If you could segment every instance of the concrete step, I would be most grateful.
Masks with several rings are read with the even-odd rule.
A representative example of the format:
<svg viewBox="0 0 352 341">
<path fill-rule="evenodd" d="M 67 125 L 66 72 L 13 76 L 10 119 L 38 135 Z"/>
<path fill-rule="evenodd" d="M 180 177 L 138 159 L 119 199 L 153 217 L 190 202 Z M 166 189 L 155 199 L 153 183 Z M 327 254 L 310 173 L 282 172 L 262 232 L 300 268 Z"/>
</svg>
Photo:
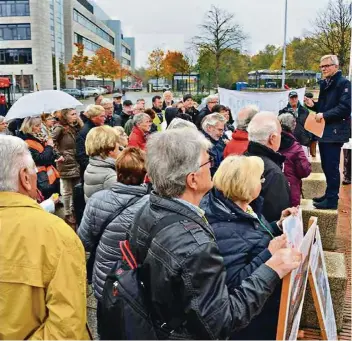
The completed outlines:
<svg viewBox="0 0 352 341">
<path fill-rule="evenodd" d="M 347 276 L 345 258 L 343 253 L 332 252 L 324 251 L 324 254 L 328 277 L 335 317 L 338 332 L 342 329 L 344 310 L 344 304 L 347 287 Z M 301 327 L 320 329 L 319 324 L 309 285 L 308 284 L 301 320 Z"/>
<path fill-rule="evenodd" d="M 311 173 L 309 177 L 302 179 L 302 187 L 303 195 L 304 199 L 312 199 L 315 197 L 319 197 L 324 195 L 325 194 L 326 186 L 326 179 L 324 174 L 322 173 Z"/>
<path fill-rule="evenodd" d="M 315 158 L 309 157 L 309 160 L 311 164 L 312 169 L 312 173 L 323 173 L 322 167 L 321 165 L 321 161 L 317 158 Z"/>
<path fill-rule="evenodd" d="M 310 217 L 314 216 L 318 218 L 318 223 L 320 231 L 323 248 L 325 250 L 336 250 L 336 236 L 338 217 L 338 210 L 324 210 L 316 209 L 313 205 L 313 201 L 310 199 L 302 199 L 300 206 L 302 209 L 303 224 L 305 231 L 307 230 Z"/>
</svg>

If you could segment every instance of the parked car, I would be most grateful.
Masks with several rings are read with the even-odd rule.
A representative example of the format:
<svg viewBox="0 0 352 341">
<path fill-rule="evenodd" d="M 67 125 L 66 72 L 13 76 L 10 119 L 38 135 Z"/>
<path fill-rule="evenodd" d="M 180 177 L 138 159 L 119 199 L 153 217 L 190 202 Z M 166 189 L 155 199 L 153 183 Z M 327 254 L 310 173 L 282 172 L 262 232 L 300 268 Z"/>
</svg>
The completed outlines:
<svg viewBox="0 0 352 341">
<path fill-rule="evenodd" d="M 108 90 L 104 87 L 101 86 L 101 87 L 96 88 L 99 89 L 101 92 L 101 94 L 107 94 L 108 92 Z"/>
<path fill-rule="evenodd" d="M 82 90 L 89 92 L 89 96 L 96 96 L 104 94 L 102 93 L 104 92 L 100 89 L 95 87 L 87 87 Z"/>
<path fill-rule="evenodd" d="M 77 89 L 73 88 L 69 88 L 67 89 L 63 89 L 61 90 L 67 93 L 76 98 L 81 98 L 85 99 L 85 98 L 89 97 L 89 95 L 87 91 Z"/>
<path fill-rule="evenodd" d="M 161 91 L 165 92 L 163 91 L 171 90 L 171 89 L 170 85 L 166 84 L 157 84 L 159 85 L 153 85 L 152 90 L 153 91 Z"/>
<path fill-rule="evenodd" d="M 101 86 L 107 90 L 107 92 L 105 93 L 110 94 L 112 93 L 112 86 L 108 85 L 103 85 L 105 86 Z"/>
</svg>

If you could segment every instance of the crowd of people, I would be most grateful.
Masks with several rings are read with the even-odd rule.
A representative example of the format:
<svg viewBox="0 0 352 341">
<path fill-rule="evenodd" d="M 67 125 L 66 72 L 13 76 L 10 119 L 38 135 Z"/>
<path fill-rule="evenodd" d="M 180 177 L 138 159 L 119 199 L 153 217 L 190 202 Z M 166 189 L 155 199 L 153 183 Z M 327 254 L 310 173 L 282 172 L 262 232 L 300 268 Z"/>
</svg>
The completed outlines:
<svg viewBox="0 0 352 341">
<path fill-rule="evenodd" d="M 177 102 L 170 91 L 152 98 L 152 108 L 146 108 L 144 98 L 134 104 L 117 93 L 111 99 L 100 96 L 81 113 L 71 108 L 24 119 L 16 130 L 8 129 L 6 121 L 0 120 L 0 306 L 0 339 L 86 339 L 90 337 L 86 322 L 86 283 L 91 284 L 97 301 L 98 334 L 101 339 L 112 339 L 121 322 L 108 320 L 105 302 L 107 277 L 114 265 L 125 257 L 118 243 L 128 240 L 136 262 L 141 266 L 142 282 L 151 307 L 153 324 L 161 326 L 163 338 L 190 339 L 275 339 L 280 301 L 281 279 L 300 264 L 301 256 L 299 250 L 288 248 L 282 226 L 284 219 L 298 213 L 302 189 L 302 178 L 310 176 L 311 167 L 308 157 L 317 138 L 304 129 L 309 107 L 317 112 L 316 120 L 326 119 L 324 136 L 319 141 L 322 165 L 327 181 L 327 190 L 323 198 L 314 198 L 314 205 L 321 209 L 336 208 L 340 181 L 338 163 L 342 144 L 348 140 L 347 132 L 351 113 L 350 82 L 341 76 L 336 55 L 321 58 L 321 68 L 325 76 L 317 103 L 305 96 L 305 108 L 294 91 L 289 92 L 288 105 L 279 113 L 265 112 L 252 105 L 242 108 L 233 119 L 229 108 L 220 104 L 217 94 L 207 97 L 204 108 L 199 111 L 190 93 Z M 44 203 L 49 200 L 63 206 L 64 220 L 48 212 Z M 60 203 L 55 194 L 61 194 Z M 138 329 L 138 324 L 128 327 Z"/>
</svg>

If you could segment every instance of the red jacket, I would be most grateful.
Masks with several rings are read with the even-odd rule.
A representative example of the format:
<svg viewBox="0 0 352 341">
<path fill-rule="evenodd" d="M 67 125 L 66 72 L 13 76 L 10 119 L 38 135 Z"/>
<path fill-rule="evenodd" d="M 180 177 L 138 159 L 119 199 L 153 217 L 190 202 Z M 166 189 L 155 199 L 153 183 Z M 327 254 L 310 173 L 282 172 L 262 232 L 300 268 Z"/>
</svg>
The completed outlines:
<svg viewBox="0 0 352 341">
<path fill-rule="evenodd" d="M 129 137 L 129 141 L 128 146 L 131 147 L 137 147 L 143 150 L 147 149 L 146 148 L 146 136 L 144 132 L 140 129 L 138 127 L 134 126 L 131 133 Z"/>
<path fill-rule="evenodd" d="M 248 139 L 248 132 L 246 131 L 239 130 L 235 130 L 232 135 L 232 140 L 227 144 L 225 149 L 224 152 L 224 158 L 225 158 L 230 155 L 241 155 L 247 150 L 249 142 Z"/>
</svg>

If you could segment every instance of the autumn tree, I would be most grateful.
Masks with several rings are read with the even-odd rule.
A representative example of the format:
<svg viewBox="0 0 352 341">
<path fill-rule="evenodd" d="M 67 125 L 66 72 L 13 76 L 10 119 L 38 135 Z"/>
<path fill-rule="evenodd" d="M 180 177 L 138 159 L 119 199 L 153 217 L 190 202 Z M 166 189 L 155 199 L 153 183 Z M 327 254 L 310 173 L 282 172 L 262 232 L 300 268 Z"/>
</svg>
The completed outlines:
<svg viewBox="0 0 352 341">
<path fill-rule="evenodd" d="M 156 78 L 157 82 L 157 87 L 158 85 L 159 79 L 165 76 L 164 65 L 164 51 L 159 48 L 157 48 L 150 53 L 148 57 L 147 73 L 149 77 L 154 78 Z"/>
<path fill-rule="evenodd" d="M 312 43 L 312 49 L 321 56 L 325 54 L 334 54 L 338 56 L 341 69 L 346 73 L 348 68 L 348 64 L 351 44 L 351 16 L 349 12 L 349 4 L 344 0 L 331 0 L 325 10 L 319 12 L 313 24 L 314 29 L 310 36 Z"/>
<path fill-rule="evenodd" d="M 84 56 L 84 45 L 79 43 L 77 43 L 73 44 L 77 47 L 77 51 L 75 55 L 73 55 L 71 62 L 67 65 L 67 69 L 66 74 L 70 77 L 67 77 L 71 80 L 78 78 L 80 79 L 80 90 L 82 87 L 82 77 L 84 77 L 91 74 L 91 71 L 89 63 L 89 58 L 86 56 Z"/>
<path fill-rule="evenodd" d="M 234 21 L 234 14 L 229 13 L 213 5 L 210 10 L 206 15 L 204 22 L 200 26 L 201 33 L 193 38 L 192 43 L 198 49 L 209 51 L 211 53 L 215 55 L 215 82 L 218 87 L 219 81 L 219 75 L 221 64 L 221 59 L 224 53 L 229 49 L 240 49 L 246 37 L 240 25 Z"/>
<path fill-rule="evenodd" d="M 91 69 L 91 73 L 99 78 L 103 79 L 103 84 L 104 86 L 105 79 L 109 79 L 113 80 L 119 78 L 123 78 L 126 71 L 122 69 L 120 64 L 113 56 L 110 50 L 103 48 L 99 48 L 95 53 L 95 54 L 91 59 L 90 67 Z"/>
<path fill-rule="evenodd" d="M 178 51 L 167 51 L 162 63 L 163 63 L 163 68 L 165 77 L 169 79 L 172 79 L 173 75 L 177 72 L 182 72 L 182 70 L 186 68 L 187 60 L 186 62 L 185 57 L 183 53 Z"/>
</svg>

